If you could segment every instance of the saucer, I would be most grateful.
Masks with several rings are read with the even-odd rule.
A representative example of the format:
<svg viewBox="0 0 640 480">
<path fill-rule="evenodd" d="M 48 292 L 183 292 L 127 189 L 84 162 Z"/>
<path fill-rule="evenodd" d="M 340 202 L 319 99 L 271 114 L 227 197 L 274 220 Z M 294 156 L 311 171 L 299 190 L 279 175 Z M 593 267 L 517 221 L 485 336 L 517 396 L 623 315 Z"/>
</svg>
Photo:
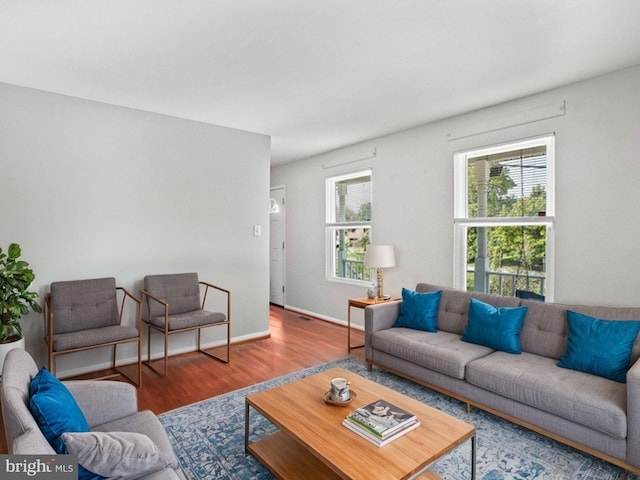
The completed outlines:
<svg viewBox="0 0 640 480">
<path fill-rule="evenodd" d="M 326 392 L 324 395 L 324 400 L 326 404 L 337 406 L 344 406 L 349 404 L 357 397 L 357 393 L 353 390 L 351 388 L 350 393 L 350 399 L 346 401 L 337 401 L 331 400 L 330 395 L 330 391 Z"/>
</svg>

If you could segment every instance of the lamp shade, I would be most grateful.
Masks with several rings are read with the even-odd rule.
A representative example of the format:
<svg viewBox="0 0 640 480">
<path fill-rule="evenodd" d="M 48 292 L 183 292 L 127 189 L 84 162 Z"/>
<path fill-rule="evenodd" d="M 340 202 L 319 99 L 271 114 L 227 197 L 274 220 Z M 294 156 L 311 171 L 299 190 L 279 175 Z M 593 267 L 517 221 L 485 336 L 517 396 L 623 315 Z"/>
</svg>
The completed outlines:
<svg viewBox="0 0 640 480">
<path fill-rule="evenodd" d="M 385 268 L 394 267 L 396 264 L 393 245 L 369 245 L 365 253 L 365 265 L 372 268 Z"/>
</svg>

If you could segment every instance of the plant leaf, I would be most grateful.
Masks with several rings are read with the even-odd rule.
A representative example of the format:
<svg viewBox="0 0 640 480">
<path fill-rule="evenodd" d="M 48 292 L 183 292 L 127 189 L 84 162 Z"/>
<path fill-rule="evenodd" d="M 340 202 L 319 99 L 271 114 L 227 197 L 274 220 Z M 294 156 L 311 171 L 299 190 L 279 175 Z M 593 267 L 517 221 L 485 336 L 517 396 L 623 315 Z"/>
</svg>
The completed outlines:
<svg viewBox="0 0 640 480">
<path fill-rule="evenodd" d="M 15 243 L 13 243 L 9 245 L 8 251 L 9 259 L 15 259 L 21 256 L 21 249 L 19 245 Z"/>
</svg>

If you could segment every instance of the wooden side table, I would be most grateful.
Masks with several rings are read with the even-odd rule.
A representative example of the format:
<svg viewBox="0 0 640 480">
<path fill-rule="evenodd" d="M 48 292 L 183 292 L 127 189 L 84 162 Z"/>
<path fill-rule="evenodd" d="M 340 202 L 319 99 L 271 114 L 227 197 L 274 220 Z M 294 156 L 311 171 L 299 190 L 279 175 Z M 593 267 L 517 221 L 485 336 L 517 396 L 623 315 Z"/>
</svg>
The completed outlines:
<svg viewBox="0 0 640 480">
<path fill-rule="evenodd" d="M 384 299 L 376 298 L 372 299 L 367 297 L 363 297 L 359 298 L 352 298 L 348 300 L 348 351 L 349 353 L 352 349 L 364 347 L 364 344 L 358 345 L 351 345 L 351 307 L 357 308 L 364 309 L 368 306 L 377 304 L 381 303 L 385 303 L 400 300 L 400 298 L 394 298 Z"/>
</svg>

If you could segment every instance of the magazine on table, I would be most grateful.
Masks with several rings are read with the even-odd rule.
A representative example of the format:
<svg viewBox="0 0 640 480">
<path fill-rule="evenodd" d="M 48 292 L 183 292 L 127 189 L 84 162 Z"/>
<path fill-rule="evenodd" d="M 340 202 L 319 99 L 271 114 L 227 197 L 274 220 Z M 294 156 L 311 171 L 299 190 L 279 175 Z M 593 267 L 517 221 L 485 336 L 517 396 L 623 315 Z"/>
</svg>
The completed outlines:
<svg viewBox="0 0 640 480">
<path fill-rule="evenodd" d="M 381 447 L 393 441 L 416 428 L 420 425 L 420 421 L 417 419 L 402 428 L 394 433 L 382 439 L 366 430 L 351 422 L 346 418 L 343 423 L 348 429 L 356 433 L 379 447 Z"/>
<path fill-rule="evenodd" d="M 347 415 L 346 420 L 361 429 L 365 430 L 379 439 L 384 439 L 416 421 L 415 415 L 384 400 L 381 399 L 370 403 L 353 411 Z"/>
</svg>

